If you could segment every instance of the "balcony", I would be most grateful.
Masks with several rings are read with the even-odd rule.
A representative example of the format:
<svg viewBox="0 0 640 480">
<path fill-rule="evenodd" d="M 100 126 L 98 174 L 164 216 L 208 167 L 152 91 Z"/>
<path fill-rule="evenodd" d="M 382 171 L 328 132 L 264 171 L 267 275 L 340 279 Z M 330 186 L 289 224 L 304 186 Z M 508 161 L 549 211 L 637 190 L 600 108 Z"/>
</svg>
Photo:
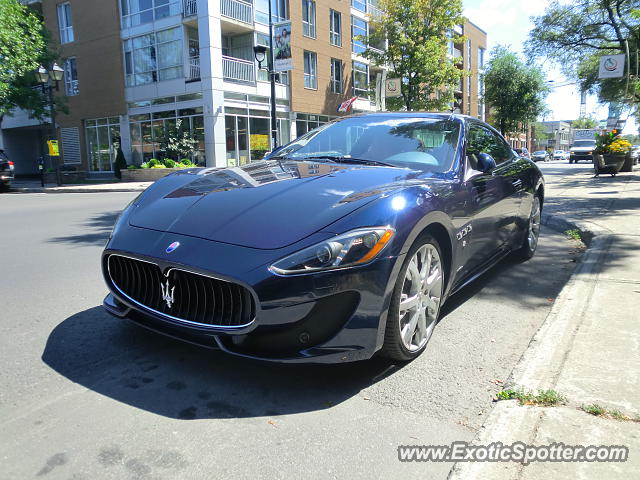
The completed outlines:
<svg viewBox="0 0 640 480">
<path fill-rule="evenodd" d="M 245 83 L 255 83 L 256 80 L 255 75 L 255 63 L 252 61 L 245 60 L 227 56 L 222 56 L 223 70 L 223 78 L 225 81 L 229 81 Z"/>
<path fill-rule="evenodd" d="M 197 0 L 183 0 L 183 17 L 186 18 L 194 16 L 197 16 Z"/>
<path fill-rule="evenodd" d="M 200 56 L 194 56 L 189 58 L 187 74 L 187 82 L 200 81 Z"/>
<path fill-rule="evenodd" d="M 224 20 L 225 18 L 233 21 L 242 23 L 252 27 L 253 25 L 253 4 L 240 0 L 220 0 L 221 14 Z"/>
</svg>

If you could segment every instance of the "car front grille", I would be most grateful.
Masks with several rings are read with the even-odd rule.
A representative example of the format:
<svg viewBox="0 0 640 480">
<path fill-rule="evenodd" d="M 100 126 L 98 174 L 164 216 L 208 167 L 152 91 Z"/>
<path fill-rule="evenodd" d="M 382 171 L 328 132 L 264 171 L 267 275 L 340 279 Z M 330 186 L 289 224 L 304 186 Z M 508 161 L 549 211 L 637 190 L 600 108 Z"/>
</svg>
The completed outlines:
<svg viewBox="0 0 640 480">
<path fill-rule="evenodd" d="M 255 319 L 255 304 L 251 293 L 244 287 L 238 284 L 175 268 L 168 268 L 164 273 L 157 264 L 124 256 L 112 254 L 107 259 L 108 274 L 114 287 L 130 300 L 147 309 L 173 319 L 208 326 L 236 328 L 250 324 Z"/>
</svg>

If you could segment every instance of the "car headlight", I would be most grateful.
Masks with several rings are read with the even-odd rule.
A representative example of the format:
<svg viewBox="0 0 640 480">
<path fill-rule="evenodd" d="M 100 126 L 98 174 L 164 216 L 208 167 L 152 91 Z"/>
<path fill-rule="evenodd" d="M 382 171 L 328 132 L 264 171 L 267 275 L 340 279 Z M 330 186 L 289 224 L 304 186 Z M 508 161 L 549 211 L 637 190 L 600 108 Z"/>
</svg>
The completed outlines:
<svg viewBox="0 0 640 480">
<path fill-rule="evenodd" d="M 395 233 L 394 229 L 388 226 L 358 229 L 327 240 L 283 258 L 269 267 L 272 272 L 281 275 L 288 275 L 314 272 L 364 264 L 369 262 L 376 258 L 389 242 Z"/>
</svg>

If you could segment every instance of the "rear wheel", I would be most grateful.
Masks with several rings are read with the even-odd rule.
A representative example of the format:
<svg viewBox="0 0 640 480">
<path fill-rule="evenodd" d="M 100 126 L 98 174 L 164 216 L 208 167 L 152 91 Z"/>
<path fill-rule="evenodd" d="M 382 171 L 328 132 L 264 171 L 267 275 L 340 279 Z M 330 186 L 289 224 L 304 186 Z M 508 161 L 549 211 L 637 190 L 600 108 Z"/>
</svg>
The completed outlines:
<svg viewBox="0 0 640 480">
<path fill-rule="evenodd" d="M 437 323 L 444 287 L 444 266 L 438 242 L 428 234 L 419 238 L 410 250 L 397 278 L 389 310 L 382 353 L 393 360 L 406 361 L 416 358 L 425 348 Z"/>
<path fill-rule="evenodd" d="M 529 220 L 522 246 L 517 250 L 513 251 L 515 256 L 523 260 L 527 260 L 533 257 L 537 248 L 539 237 L 541 221 L 541 202 L 540 197 L 537 193 L 534 198 Z"/>
</svg>

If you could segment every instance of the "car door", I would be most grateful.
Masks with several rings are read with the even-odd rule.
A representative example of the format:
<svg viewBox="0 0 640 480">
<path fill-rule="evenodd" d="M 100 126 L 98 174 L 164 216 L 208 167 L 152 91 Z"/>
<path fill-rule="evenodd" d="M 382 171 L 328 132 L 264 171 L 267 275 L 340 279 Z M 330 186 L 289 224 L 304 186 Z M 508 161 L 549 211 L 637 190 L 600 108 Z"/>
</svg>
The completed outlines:
<svg viewBox="0 0 640 480">
<path fill-rule="evenodd" d="M 469 273 L 489 260 L 498 253 L 513 236 L 516 226 L 516 220 L 519 208 L 521 181 L 514 170 L 515 156 L 509 146 L 498 133 L 478 122 L 470 122 L 467 129 L 465 160 L 465 182 L 469 197 L 468 206 L 471 219 L 472 235 L 467 246 L 467 269 Z M 494 168 L 483 171 L 477 156 L 482 153 L 488 154 L 497 162 Z"/>
</svg>

